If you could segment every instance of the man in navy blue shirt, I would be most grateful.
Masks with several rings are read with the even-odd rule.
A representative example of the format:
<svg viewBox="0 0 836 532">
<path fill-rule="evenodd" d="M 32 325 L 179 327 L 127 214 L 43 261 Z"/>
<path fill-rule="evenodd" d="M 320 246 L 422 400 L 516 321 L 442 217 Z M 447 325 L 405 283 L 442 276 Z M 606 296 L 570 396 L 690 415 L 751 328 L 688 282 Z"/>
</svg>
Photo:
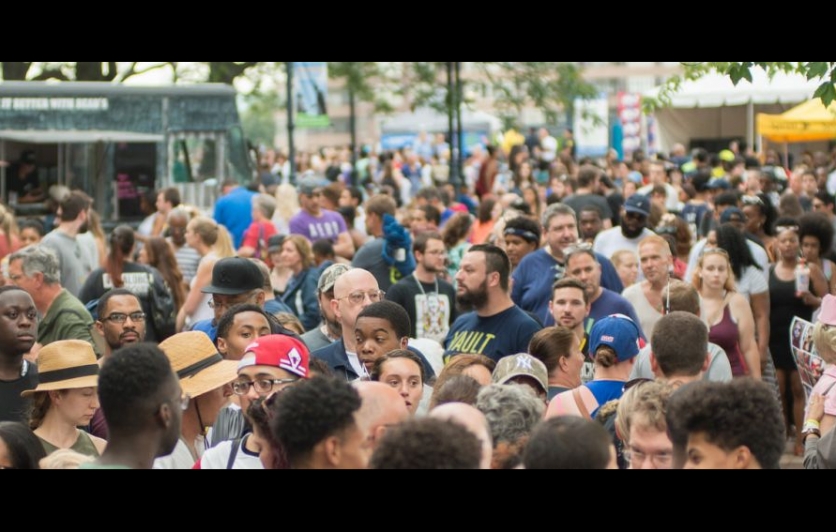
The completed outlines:
<svg viewBox="0 0 836 532">
<path fill-rule="evenodd" d="M 565 266 L 565 249 L 577 244 L 579 239 L 576 213 L 572 208 L 563 204 L 557 203 L 548 207 L 542 217 L 546 243 L 544 247 L 525 256 L 514 271 L 511 298 L 520 308 L 537 316 L 545 326 L 554 325 L 553 317 L 549 311 L 549 302 L 551 298 L 553 283 L 563 277 Z M 603 255 L 594 254 L 601 268 L 601 286 L 620 294 L 624 287 L 612 263 Z"/>
<path fill-rule="evenodd" d="M 527 352 L 531 337 L 542 327 L 524 311 L 514 304 L 509 295 L 510 262 L 504 251 L 500 247 L 488 244 L 472 246 L 463 258 L 455 278 L 457 285 L 456 300 L 459 307 L 475 309 L 458 317 L 452 326 L 445 341 L 445 358 L 459 354 L 481 354 L 498 361 L 504 356 Z"/>
</svg>

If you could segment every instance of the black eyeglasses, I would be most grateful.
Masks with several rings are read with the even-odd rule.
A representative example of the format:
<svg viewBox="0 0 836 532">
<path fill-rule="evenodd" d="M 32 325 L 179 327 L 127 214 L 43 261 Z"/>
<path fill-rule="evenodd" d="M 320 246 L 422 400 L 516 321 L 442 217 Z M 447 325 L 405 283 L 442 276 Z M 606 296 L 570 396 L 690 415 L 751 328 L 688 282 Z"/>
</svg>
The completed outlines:
<svg viewBox="0 0 836 532">
<path fill-rule="evenodd" d="M 260 394 L 269 394 L 273 389 L 274 385 L 288 385 L 296 382 L 300 379 L 292 379 L 257 379 L 253 381 L 234 381 L 232 384 L 233 393 L 241 396 L 247 394 L 251 386 L 255 388 L 256 392 Z"/>
<path fill-rule="evenodd" d="M 102 318 L 101 317 L 102 321 L 108 321 L 119 324 L 125 323 L 129 317 L 133 322 L 144 322 L 146 315 L 144 312 L 134 312 L 129 314 L 121 313 L 113 313 L 106 317 Z"/>
</svg>

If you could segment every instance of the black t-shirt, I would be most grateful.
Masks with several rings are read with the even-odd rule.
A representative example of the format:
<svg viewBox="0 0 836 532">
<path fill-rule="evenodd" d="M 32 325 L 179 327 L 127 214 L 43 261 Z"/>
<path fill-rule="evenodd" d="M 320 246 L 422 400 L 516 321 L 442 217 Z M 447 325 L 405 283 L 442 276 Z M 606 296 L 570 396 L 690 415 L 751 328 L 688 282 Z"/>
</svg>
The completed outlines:
<svg viewBox="0 0 836 532">
<path fill-rule="evenodd" d="M 436 297 L 436 283 L 421 283 L 420 289 L 415 275 L 409 275 L 390 287 L 386 294 L 386 299 L 395 303 L 404 308 L 409 316 L 411 325 L 410 338 L 419 338 L 417 332 L 420 325 L 422 333 L 421 338 L 429 337 L 443 343 L 447 333 L 458 315 L 455 304 L 455 290 L 451 284 L 441 279 L 438 280 L 438 292 Z"/>
<path fill-rule="evenodd" d="M 37 366 L 24 361 L 25 375 L 13 381 L 6 381 L 0 380 L 0 421 L 10 421 L 28 423 L 29 413 L 31 405 L 31 398 L 22 398 L 20 394 L 26 390 L 31 390 L 36 388 L 39 382 Z"/>
</svg>

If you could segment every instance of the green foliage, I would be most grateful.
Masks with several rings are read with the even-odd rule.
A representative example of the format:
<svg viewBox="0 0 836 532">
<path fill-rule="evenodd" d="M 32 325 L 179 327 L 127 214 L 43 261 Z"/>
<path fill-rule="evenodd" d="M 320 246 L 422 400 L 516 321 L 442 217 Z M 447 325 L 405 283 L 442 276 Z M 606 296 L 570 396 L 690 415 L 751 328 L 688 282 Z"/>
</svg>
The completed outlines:
<svg viewBox="0 0 836 532">
<path fill-rule="evenodd" d="M 799 73 L 806 76 L 808 80 L 817 79 L 822 82 L 815 92 L 814 97 L 820 98 L 826 107 L 836 99 L 836 89 L 834 85 L 836 81 L 836 62 L 683 62 L 683 71 L 682 75 L 670 77 L 663 85 L 656 99 L 643 98 L 643 107 L 646 112 L 651 112 L 656 108 L 665 106 L 670 104 L 671 96 L 678 91 L 683 80 L 694 80 L 712 72 L 727 75 L 736 86 L 742 80 L 752 81 L 752 68 L 757 67 L 763 68 L 771 78 L 776 72 Z"/>
<path fill-rule="evenodd" d="M 273 91 L 268 91 L 250 94 L 241 98 L 244 103 L 241 115 L 241 123 L 246 137 L 255 145 L 273 146 L 276 133 L 276 126 L 275 115 L 285 109 L 284 95 Z"/>
</svg>

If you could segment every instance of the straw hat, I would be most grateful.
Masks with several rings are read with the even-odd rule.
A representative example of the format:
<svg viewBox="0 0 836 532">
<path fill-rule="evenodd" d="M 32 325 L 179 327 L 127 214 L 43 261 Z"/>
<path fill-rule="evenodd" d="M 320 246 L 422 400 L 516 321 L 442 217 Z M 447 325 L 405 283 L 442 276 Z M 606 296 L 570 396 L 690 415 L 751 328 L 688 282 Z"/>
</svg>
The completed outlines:
<svg viewBox="0 0 836 532">
<path fill-rule="evenodd" d="M 205 333 L 197 331 L 190 331 L 173 335 L 158 345 L 168 358 L 172 367 L 179 377 L 181 386 L 184 392 L 194 398 L 229 383 L 237 378 L 237 361 L 224 360 L 209 337 Z"/>
<path fill-rule="evenodd" d="M 77 340 L 63 340 L 48 344 L 41 349 L 38 356 L 39 384 L 34 390 L 22 391 L 21 396 L 26 397 L 36 392 L 93 387 L 97 387 L 99 365 L 91 344 L 87 341 Z"/>
</svg>

